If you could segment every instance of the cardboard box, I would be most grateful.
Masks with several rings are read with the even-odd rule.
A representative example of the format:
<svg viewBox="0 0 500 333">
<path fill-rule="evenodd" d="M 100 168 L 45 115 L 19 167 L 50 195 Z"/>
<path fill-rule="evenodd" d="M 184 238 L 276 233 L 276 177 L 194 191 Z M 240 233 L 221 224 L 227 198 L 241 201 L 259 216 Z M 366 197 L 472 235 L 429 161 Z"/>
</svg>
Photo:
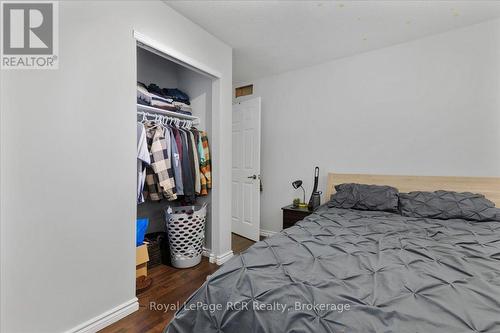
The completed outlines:
<svg viewBox="0 0 500 333">
<path fill-rule="evenodd" d="M 143 245 L 136 247 L 136 278 L 140 276 L 147 276 L 147 262 L 149 261 L 149 257 L 146 243 L 143 244 Z"/>
</svg>

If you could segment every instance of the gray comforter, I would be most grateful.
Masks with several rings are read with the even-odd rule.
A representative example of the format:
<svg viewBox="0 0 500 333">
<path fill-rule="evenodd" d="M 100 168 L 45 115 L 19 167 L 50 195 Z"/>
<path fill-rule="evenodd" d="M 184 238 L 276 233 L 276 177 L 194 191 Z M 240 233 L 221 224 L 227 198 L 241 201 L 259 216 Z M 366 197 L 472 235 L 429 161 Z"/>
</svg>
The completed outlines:
<svg viewBox="0 0 500 333">
<path fill-rule="evenodd" d="M 250 332 L 426 332 L 500 332 L 500 222 L 471 222 L 463 220 L 443 220 L 405 217 L 392 213 L 341 209 L 322 206 L 319 210 L 291 228 L 255 244 L 243 253 L 227 262 L 186 302 L 166 329 L 168 333 L 211 332 L 243 333 Z"/>
</svg>

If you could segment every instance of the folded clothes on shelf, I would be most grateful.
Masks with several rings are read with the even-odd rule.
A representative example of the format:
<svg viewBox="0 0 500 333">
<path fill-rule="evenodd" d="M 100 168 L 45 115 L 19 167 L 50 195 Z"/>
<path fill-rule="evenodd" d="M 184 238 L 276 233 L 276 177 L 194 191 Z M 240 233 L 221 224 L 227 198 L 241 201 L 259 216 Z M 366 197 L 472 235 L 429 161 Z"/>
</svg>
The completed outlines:
<svg viewBox="0 0 500 333">
<path fill-rule="evenodd" d="M 141 82 L 137 82 L 137 103 L 143 105 L 149 105 L 155 107 L 188 115 L 192 115 L 192 109 L 190 105 L 189 96 L 177 88 L 161 88 L 156 84 L 152 83 L 147 86 Z"/>
<path fill-rule="evenodd" d="M 180 112 L 187 114 L 192 114 L 192 107 L 189 105 L 185 103 L 181 102 L 174 101 L 173 104 L 177 107 Z"/>
<path fill-rule="evenodd" d="M 183 102 L 174 101 L 173 104 L 174 105 L 177 107 L 182 108 L 182 107 L 186 108 L 190 108 L 190 105 L 187 104 Z"/>
<path fill-rule="evenodd" d="M 172 98 L 175 102 L 179 102 L 184 103 L 188 105 L 190 105 L 190 100 L 188 95 L 180 90 L 176 88 L 163 88 L 162 91 L 165 96 L 168 96 Z"/>
<path fill-rule="evenodd" d="M 137 103 L 140 104 L 147 105 L 151 105 L 151 95 L 148 90 L 144 83 L 140 83 L 142 82 L 137 82 Z"/>
<path fill-rule="evenodd" d="M 151 106 L 162 109 L 170 111 L 177 111 L 177 108 L 170 103 L 157 97 L 153 96 Z"/>
<path fill-rule="evenodd" d="M 148 86 L 148 90 L 151 95 L 151 106 L 171 111 L 176 111 L 176 107 L 173 104 L 173 99 L 168 97 L 163 94 L 160 87 L 155 84 L 151 84 Z"/>
</svg>

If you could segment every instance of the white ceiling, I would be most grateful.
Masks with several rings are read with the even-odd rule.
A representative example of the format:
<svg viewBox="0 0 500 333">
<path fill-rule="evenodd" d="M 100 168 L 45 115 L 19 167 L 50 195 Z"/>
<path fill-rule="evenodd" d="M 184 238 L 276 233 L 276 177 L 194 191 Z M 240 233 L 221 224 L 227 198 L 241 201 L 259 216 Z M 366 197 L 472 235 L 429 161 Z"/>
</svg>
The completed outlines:
<svg viewBox="0 0 500 333">
<path fill-rule="evenodd" d="M 233 82 L 247 82 L 257 78 L 321 63 L 326 61 L 376 49 L 500 17 L 500 1 L 164 1 L 170 6 L 234 48 Z"/>
</svg>

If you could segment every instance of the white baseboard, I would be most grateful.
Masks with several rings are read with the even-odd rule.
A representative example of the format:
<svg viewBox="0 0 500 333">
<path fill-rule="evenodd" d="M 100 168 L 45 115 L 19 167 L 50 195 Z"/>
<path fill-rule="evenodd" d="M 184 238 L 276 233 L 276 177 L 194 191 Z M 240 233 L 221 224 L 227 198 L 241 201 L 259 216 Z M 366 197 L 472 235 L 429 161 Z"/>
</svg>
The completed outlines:
<svg viewBox="0 0 500 333">
<path fill-rule="evenodd" d="M 205 248 L 203 248 L 203 250 L 202 255 L 208 258 L 210 263 L 215 263 L 216 259 L 216 257 L 214 253 L 209 249 Z"/>
<path fill-rule="evenodd" d="M 260 230 L 260 236 L 265 237 L 270 237 L 278 233 L 279 232 L 269 230 L 261 229 Z"/>
<path fill-rule="evenodd" d="M 138 310 L 139 306 L 138 300 L 135 296 L 134 298 L 116 307 L 81 324 L 65 332 L 68 333 L 94 333 L 110 325 L 134 312 Z"/>
<path fill-rule="evenodd" d="M 217 265 L 221 265 L 226 262 L 231 258 L 234 256 L 233 251 L 231 250 L 226 253 L 221 255 L 215 256 L 215 262 Z"/>
<path fill-rule="evenodd" d="M 216 263 L 217 265 L 221 265 L 227 261 L 234 255 L 232 251 L 228 251 L 228 252 L 221 255 L 217 255 L 210 250 L 211 249 L 203 248 L 202 256 L 208 257 L 210 263 Z"/>
</svg>

